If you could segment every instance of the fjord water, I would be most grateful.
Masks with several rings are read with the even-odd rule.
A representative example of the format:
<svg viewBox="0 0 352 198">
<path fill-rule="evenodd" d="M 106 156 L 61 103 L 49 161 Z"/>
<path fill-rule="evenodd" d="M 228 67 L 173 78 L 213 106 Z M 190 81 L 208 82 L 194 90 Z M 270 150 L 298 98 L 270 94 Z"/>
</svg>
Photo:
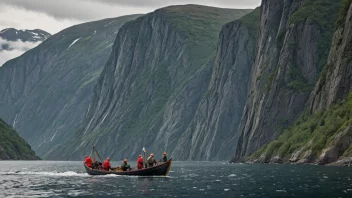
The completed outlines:
<svg viewBox="0 0 352 198">
<path fill-rule="evenodd" d="M 275 165 L 257 164 L 253 165 L 241 164 L 229 164 L 222 162 L 174 162 L 168 177 L 138 177 L 116 176 L 90 176 L 86 174 L 81 162 L 26 161 L 0 161 L 0 197 L 126 197 L 183 197 L 187 196 L 196 197 L 299 197 L 352 197 L 352 169 L 348 167 L 333 167 L 305 165 Z M 117 162 L 112 162 L 113 166 L 118 165 Z"/>
</svg>

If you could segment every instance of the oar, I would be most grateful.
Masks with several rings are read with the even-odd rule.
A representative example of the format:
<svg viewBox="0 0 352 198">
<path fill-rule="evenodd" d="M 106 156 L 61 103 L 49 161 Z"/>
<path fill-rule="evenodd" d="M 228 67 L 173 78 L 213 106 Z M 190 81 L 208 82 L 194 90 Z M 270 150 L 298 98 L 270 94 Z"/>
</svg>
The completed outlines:
<svg viewBox="0 0 352 198">
<path fill-rule="evenodd" d="M 144 146 L 143 148 L 144 156 L 143 161 L 145 168 L 147 168 L 146 157 L 146 150 Z"/>
</svg>

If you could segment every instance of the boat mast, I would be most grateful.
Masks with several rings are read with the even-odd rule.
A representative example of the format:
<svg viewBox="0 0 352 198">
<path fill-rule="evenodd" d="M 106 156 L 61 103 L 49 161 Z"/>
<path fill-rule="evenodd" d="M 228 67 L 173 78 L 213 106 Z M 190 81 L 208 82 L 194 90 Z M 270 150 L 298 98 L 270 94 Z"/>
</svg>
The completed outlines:
<svg viewBox="0 0 352 198">
<path fill-rule="evenodd" d="M 94 152 L 95 153 L 96 153 L 101 161 L 102 163 L 103 161 L 97 150 L 93 144 L 93 150 Z M 95 158 L 95 154 L 94 155 Z"/>
</svg>

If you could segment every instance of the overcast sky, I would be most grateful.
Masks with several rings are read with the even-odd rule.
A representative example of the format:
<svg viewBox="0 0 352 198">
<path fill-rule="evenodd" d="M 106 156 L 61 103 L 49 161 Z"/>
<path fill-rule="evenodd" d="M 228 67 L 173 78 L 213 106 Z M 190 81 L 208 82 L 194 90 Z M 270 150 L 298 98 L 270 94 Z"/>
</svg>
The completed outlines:
<svg viewBox="0 0 352 198">
<path fill-rule="evenodd" d="M 178 0 L 180 1 L 174 0 L 0 0 L 0 30 L 5 28 L 12 27 L 19 29 L 42 29 L 53 34 L 65 28 L 79 23 L 131 14 L 144 13 L 151 12 L 158 8 L 170 5 L 191 4 L 198 4 L 218 7 L 233 8 L 254 8 L 260 5 L 261 0 Z"/>
</svg>

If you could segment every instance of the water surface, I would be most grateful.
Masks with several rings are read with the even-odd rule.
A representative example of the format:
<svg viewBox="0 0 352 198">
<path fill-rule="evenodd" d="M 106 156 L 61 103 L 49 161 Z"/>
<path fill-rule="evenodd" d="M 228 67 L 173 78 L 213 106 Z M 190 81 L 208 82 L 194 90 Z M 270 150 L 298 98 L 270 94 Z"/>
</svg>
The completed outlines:
<svg viewBox="0 0 352 198">
<path fill-rule="evenodd" d="M 188 196 L 193 197 L 302 197 L 352 197 L 352 168 L 346 167 L 331 167 L 304 165 L 274 165 L 258 164 L 254 165 L 238 164 L 229 164 L 222 162 L 173 162 L 171 170 L 168 177 L 140 177 L 118 176 L 89 176 L 85 171 L 81 162 L 24 161 L 0 161 L 0 197 L 184 197 Z M 113 166 L 120 165 L 113 161 Z"/>
</svg>

